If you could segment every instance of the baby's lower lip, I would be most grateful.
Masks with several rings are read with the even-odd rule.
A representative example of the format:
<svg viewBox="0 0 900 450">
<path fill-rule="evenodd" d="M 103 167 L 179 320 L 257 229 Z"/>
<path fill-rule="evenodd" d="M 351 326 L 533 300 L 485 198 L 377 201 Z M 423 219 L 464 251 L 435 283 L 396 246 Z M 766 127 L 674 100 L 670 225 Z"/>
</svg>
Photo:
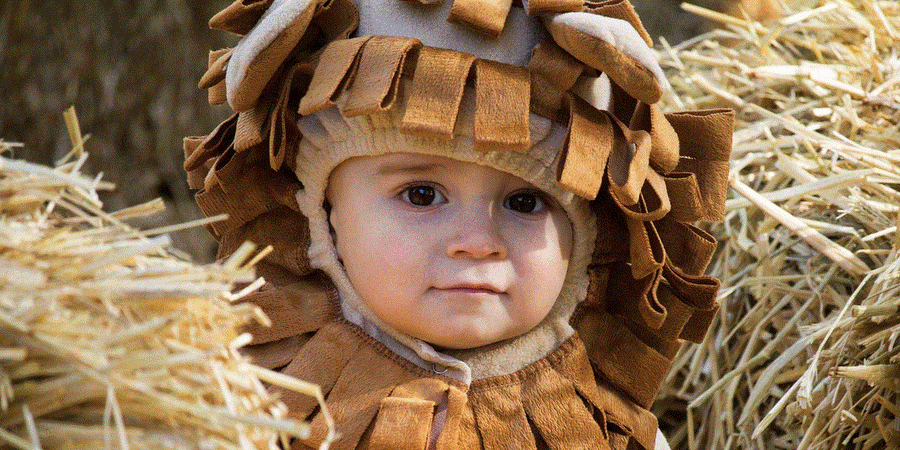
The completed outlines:
<svg viewBox="0 0 900 450">
<path fill-rule="evenodd" d="M 485 294 L 495 295 L 502 294 L 496 290 L 490 288 L 482 287 L 477 287 L 461 286 L 457 287 L 437 288 L 437 290 L 442 291 L 447 293 L 462 294 L 467 294 L 472 295 L 476 294 L 487 295 Z"/>
</svg>

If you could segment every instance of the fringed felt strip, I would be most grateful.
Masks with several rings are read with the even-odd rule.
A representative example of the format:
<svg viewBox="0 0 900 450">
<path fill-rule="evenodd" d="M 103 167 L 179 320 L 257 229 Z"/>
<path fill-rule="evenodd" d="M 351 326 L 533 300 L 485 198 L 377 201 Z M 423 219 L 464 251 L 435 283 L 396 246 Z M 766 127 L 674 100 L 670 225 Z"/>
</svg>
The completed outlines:
<svg viewBox="0 0 900 450">
<path fill-rule="evenodd" d="M 502 150 L 527 151 L 530 144 L 530 91 L 531 85 L 530 74 L 527 69 L 486 60 L 476 60 L 475 65 L 476 81 L 475 79 L 476 104 L 474 126 L 475 149 L 479 151 L 493 151 Z"/>
<path fill-rule="evenodd" d="M 346 39 L 358 27 L 359 13 L 352 0 L 315 0 L 311 1 L 259 0 L 237 0 L 210 20 L 210 27 L 246 36 L 237 46 L 226 54 L 220 51 L 211 56 L 210 68 L 200 82 L 200 89 L 210 88 L 209 98 L 210 104 L 222 104 L 229 96 L 234 110 L 245 111 L 256 102 L 271 78 L 276 74 L 290 55 L 297 52 L 302 55 L 301 64 L 313 64 L 323 38 L 325 42 Z M 226 65 L 232 66 L 228 74 L 224 69 Z M 223 81 L 226 77 L 228 86 Z"/>
<path fill-rule="evenodd" d="M 656 436 L 657 423 L 656 418 L 651 412 L 638 406 L 615 390 L 610 388 L 605 384 L 598 384 L 581 338 L 577 336 L 578 340 L 573 340 L 573 350 L 564 354 L 563 358 L 550 360 L 555 369 L 572 382 L 581 397 L 587 400 L 594 408 L 595 419 L 599 417 L 608 424 L 600 424 L 607 428 L 611 424 L 627 433 L 644 448 L 651 449 Z M 613 436 L 605 428 L 606 437 L 612 442 Z"/>
<path fill-rule="evenodd" d="M 469 402 L 462 410 L 459 422 L 459 431 L 455 445 L 444 447 L 450 449 L 483 449 L 482 439 L 476 421 L 473 408 L 469 406 L 472 404 Z"/>
<path fill-rule="evenodd" d="M 367 36 L 333 42 L 324 49 L 310 83 L 310 88 L 300 101 L 298 112 L 304 116 L 312 114 L 331 107 L 346 87 L 352 80 L 355 74 L 361 49 L 372 36 Z"/>
<path fill-rule="evenodd" d="M 234 140 L 236 125 L 238 118 L 238 114 L 234 114 L 222 122 L 208 135 L 203 140 L 200 144 L 193 149 L 190 154 L 186 154 L 186 158 L 183 166 L 186 171 L 191 172 L 208 163 L 208 161 L 217 157 L 230 147 Z M 187 153 L 188 148 L 184 147 Z"/>
<path fill-rule="evenodd" d="M 610 311 L 624 316 L 658 338 L 654 346 L 669 358 L 666 348 L 678 349 L 678 338 L 695 341 L 702 337 L 717 306 L 715 297 L 720 283 L 715 279 L 702 274 L 715 249 L 715 242 L 709 235 L 695 227 L 666 218 L 656 222 L 642 222 L 648 230 L 658 230 L 665 258 L 664 262 L 643 278 L 634 278 L 633 272 L 635 264 L 632 260 L 630 270 L 621 262 L 612 264 L 606 291 L 633 300 L 611 304 Z M 682 266 L 692 273 L 685 273 Z"/>
<path fill-rule="evenodd" d="M 684 302 L 671 291 L 668 284 L 662 284 L 659 289 L 657 296 L 661 304 L 665 306 L 667 313 L 666 320 L 656 332 L 663 339 L 673 343 L 673 351 L 666 356 L 673 357 L 680 345 L 677 339 L 683 339 L 697 343 L 701 342 L 709 323 L 706 319 L 717 310 L 718 305 L 714 302 L 703 309 Z"/>
<path fill-rule="evenodd" d="M 235 0 L 233 3 L 212 17 L 209 22 L 209 27 L 213 29 L 217 29 L 240 35 L 244 35 L 248 33 L 259 20 L 274 0 Z"/>
<path fill-rule="evenodd" d="M 336 384 L 340 375 L 350 360 L 358 351 L 359 347 L 362 343 L 358 340 L 346 339 L 346 330 L 332 322 L 321 328 L 304 346 L 300 347 L 291 363 L 280 372 L 302 380 L 313 380 L 321 389 L 324 395 L 328 395 Z M 305 421 L 318 408 L 318 401 L 310 396 L 287 390 L 281 390 L 281 400 L 291 407 L 288 415 Z M 309 364 L 310 361 L 318 361 L 322 355 L 329 355 L 324 364 Z"/>
<path fill-rule="evenodd" d="M 602 0 L 598 2 L 588 1 L 584 2 L 584 11 L 622 20 L 629 22 L 644 40 L 649 47 L 653 47 L 653 43 L 652 39 L 643 26 L 636 12 L 631 4 L 628 0 Z"/>
<path fill-rule="evenodd" d="M 227 48 L 209 52 L 208 63 L 208 68 L 198 83 L 198 89 L 207 89 L 225 80 L 225 68 L 231 56 L 233 49 Z"/>
<path fill-rule="evenodd" d="M 359 24 L 359 11 L 352 0 L 329 0 L 326 7 L 317 11 L 312 24 L 320 31 L 325 42 L 331 42 L 349 38 L 357 28 Z"/>
<path fill-rule="evenodd" d="M 529 62 L 529 69 L 532 73 L 531 100 L 531 111 L 552 120 L 561 121 L 566 120 L 565 114 L 566 92 L 573 86 L 584 71 L 585 66 L 555 44 L 552 40 L 548 39 L 538 45 L 534 50 Z"/>
<path fill-rule="evenodd" d="M 455 386 L 450 386 L 447 393 L 447 402 L 446 409 L 443 413 L 443 427 L 435 446 L 435 450 L 452 450 L 460 448 L 477 448 L 479 447 L 466 446 L 466 441 L 463 437 L 463 423 L 466 419 L 466 416 L 472 414 L 468 407 L 468 399 L 465 393 Z M 438 417 L 442 413 L 438 410 Z"/>
<path fill-rule="evenodd" d="M 248 169 L 254 169 L 247 163 L 249 153 L 239 153 L 234 150 L 233 146 L 229 146 L 216 160 L 203 188 L 208 190 L 214 187 L 218 187 L 229 194 L 235 186 L 229 182 L 242 176 L 243 172 Z"/>
<path fill-rule="evenodd" d="M 724 220 L 724 203 L 727 191 L 727 184 L 734 118 L 734 111 L 720 109 L 713 110 L 671 113 L 665 116 L 679 136 L 681 157 L 675 171 L 695 173 L 703 207 L 700 220 L 719 221 Z"/>
<path fill-rule="evenodd" d="M 564 351 L 553 355 L 559 355 L 562 357 L 549 359 L 550 363 L 556 372 L 562 374 L 573 383 L 579 395 L 598 408 L 602 407 L 600 400 L 600 394 L 597 383 L 594 377 L 592 368 L 582 341 L 576 336 L 575 338 L 565 342 L 561 347 Z"/>
<path fill-rule="evenodd" d="M 650 330 L 655 330 L 665 339 L 673 340 L 680 338 L 695 341 L 697 336 L 702 336 L 709 324 L 710 315 L 717 307 L 715 296 L 720 283 L 713 278 L 701 274 L 708 261 L 716 243 L 706 240 L 706 234 L 692 226 L 667 219 L 659 222 L 636 222 L 630 233 L 639 234 L 642 227 L 647 233 L 640 240 L 647 239 L 648 244 L 658 242 L 657 227 L 661 228 L 667 239 L 658 245 L 663 259 L 661 264 L 658 256 L 651 258 L 640 258 L 640 262 L 630 261 L 630 267 L 620 263 L 612 265 L 607 282 L 607 295 L 617 295 L 628 300 L 610 304 L 611 310 L 624 316 Z M 672 321 L 678 321 L 677 317 L 670 317 L 669 306 L 661 298 L 662 285 L 668 286 L 675 298 L 690 310 L 691 326 L 680 324 L 669 335 L 659 329 L 666 326 L 672 328 Z M 687 263 L 687 267 L 701 273 L 693 275 L 686 274 L 674 263 L 667 253 L 671 249 L 679 261 L 689 260 L 693 254 L 697 258 Z M 640 264 L 646 269 L 640 273 L 635 273 L 635 267 Z M 637 244 L 632 241 L 632 249 Z"/>
<path fill-rule="evenodd" d="M 663 281 L 663 272 L 661 268 L 648 274 L 645 278 L 635 279 L 631 278 L 629 271 L 622 266 L 617 265 L 611 270 L 608 284 L 607 295 L 620 295 L 628 300 L 616 304 L 608 310 L 612 313 L 625 317 L 632 322 L 640 325 L 647 330 L 657 330 L 665 322 L 668 312 L 665 307 L 658 299 L 658 290 Z"/>
<path fill-rule="evenodd" d="M 596 407 L 603 415 L 608 424 L 622 430 L 637 442 L 642 449 L 653 450 L 657 428 L 657 419 L 650 411 L 638 405 L 623 391 L 619 391 L 615 384 L 609 385 L 608 380 L 596 379 L 589 358 L 605 358 L 601 351 L 595 351 L 599 346 L 609 347 L 604 327 L 607 320 L 616 320 L 598 309 L 590 308 L 592 312 L 578 316 L 573 323 L 577 330 L 578 348 L 566 358 L 554 363 L 560 372 L 570 377 L 578 373 L 577 378 L 571 378 L 580 394 Z M 575 366 L 583 366 L 575 370 L 570 370 Z M 622 359 L 627 359 L 630 353 Z M 582 359 L 581 354 L 586 355 Z M 610 434 L 610 440 L 614 437 Z"/>
<path fill-rule="evenodd" d="M 336 424 L 336 431 L 339 437 L 329 448 L 336 450 L 355 450 L 360 443 L 364 434 L 378 413 L 380 402 L 389 394 L 391 386 L 379 388 L 374 388 L 356 396 L 345 399 L 334 401 L 328 403 Z M 319 448 L 320 444 L 326 439 L 328 427 L 323 415 L 317 414 L 312 418 L 310 438 L 300 440 L 313 448 Z M 366 380 L 359 379 L 357 382 L 364 384 Z"/>
<path fill-rule="evenodd" d="M 365 431 L 370 425 L 378 412 L 382 400 L 388 396 L 397 384 L 411 381 L 410 373 L 398 369 L 397 365 L 386 363 L 384 356 L 376 351 L 371 346 L 361 345 L 351 352 L 349 360 L 340 372 L 335 384 L 326 397 L 327 403 L 332 414 L 340 438 L 332 444 L 332 449 L 355 449 Z M 315 447 L 326 438 L 327 426 L 320 413 L 312 418 L 310 438 L 305 440 L 307 445 Z M 322 356 L 319 355 L 307 355 L 306 364 Z M 316 378 L 302 378 L 307 380 Z"/>
<path fill-rule="evenodd" d="M 499 37 L 502 31 L 513 0 L 454 0 L 447 20 L 451 22 L 463 24 L 469 26 L 494 38 Z"/>
<path fill-rule="evenodd" d="M 649 105 L 639 102 L 629 125 L 630 129 L 645 130 L 650 134 L 652 150 L 650 156 L 650 162 L 663 174 L 667 174 L 676 168 L 679 158 L 679 137 L 663 113 L 658 104 Z"/>
<path fill-rule="evenodd" d="M 362 48 L 357 70 L 365 76 L 355 77 L 348 86 L 349 96 L 341 111 L 346 118 L 365 114 L 372 114 L 389 109 L 396 99 L 407 55 L 422 46 L 417 39 L 374 36 Z"/>
<path fill-rule="evenodd" d="M 222 50 L 211 51 L 209 55 L 208 64 L 208 69 L 203 76 L 198 84 L 198 88 L 203 89 L 208 89 L 208 103 L 211 105 L 218 105 L 222 104 L 226 101 L 225 78 L 225 68 L 231 56 L 232 49 L 220 49 Z"/>
<path fill-rule="evenodd" d="M 422 450 L 428 446 L 432 424 L 435 402 L 413 398 L 407 398 L 390 396 L 383 399 L 380 403 L 378 414 L 374 424 L 368 448 L 372 450 Z"/>
<path fill-rule="evenodd" d="M 696 175 L 688 172 L 670 172 L 664 178 L 666 186 L 666 190 L 671 204 L 671 209 L 668 217 L 675 221 L 684 222 L 693 222 L 699 220 L 704 216 L 702 198 Z"/>
<path fill-rule="evenodd" d="M 304 278 L 298 278 L 290 284 L 275 286 L 270 282 L 258 291 L 249 295 L 240 301 L 243 303 L 248 302 L 259 306 L 271 321 L 271 326 L 265 326 L 256 322 L 250 324 L 244 329 L 253 335 L 252 344 L 257 345 L 273 342 L 301 334 L 317 331 L 340 314 L 316 276 L 309 276 Z"/>
<path fill-rule="evenodd" d="M 547 77 L 537 74 L 533 74 L 531 78 L 530 101 L 530 106 L 531 112 L 554 121 L 564 123 L 567 119 L 567 111 L 563 106 L 565 97 L 567 92 L 558 88 L 551 83 Z"/>
<path fill-rule="evenodd" d="M 419 378 L 408 383 L 399 385 L 392 391 L 391 396 L 399 398 L 409 398 L 422 399 L 430 402 L 435 406 L 447 399 L 449 384 L 442 380 L 434 378 Z"/>
<path fill-rule="evenodd" d="M 241 353 L 250 358 L 253 364 L 265 368 L 276 371 L 286 366 L 294 359 L 297 349 L 306 344 L 312 336 L 308 335 L 294 335 L 283 339 L 262 344 L 250 344 L 241 348 Z"/>
<path fill-rule="evenodd" d="M 582 0 L 523 0 L 523 6 L 528 14 L 534 16 L 545 13 L 560 12 L 567 12 L 582 11 L 584 3 Z"/>
<path fill-rule="evenodd" d="M 454 405 L 454 415 L 448 415 L 449 389 L 457 390 L 441 380 L 433 378 L 420 378 L 395 387 L 390 396 L 382 400 L 377 417 L 373 425 L 369 440 L 369 448 L 386 450 L 397 449 L 406 449 L 415 450 L 427 448 L 436 431 L 446 433 L 447 420 L 458 423 L 459 417 L 459 405 Z M 437 407 L 444 408 L 441 418 L 435 416 Z M 433 427 L 439 427 L 433 432 Z"/>
<path fill-rule="evenodd" d="M 628 394 L 639 405 L 645 408 L 651 404 L 669 368 L 670 361 L 638 338 L 618 319 L 609 314 L 599 313 L 596 318 L 596 329 L 592 332 L 597 334 L 588 348 L 588 355 L 601 374 L 615 386 Z"/>
<path fill-rule="evenodd" d="M 523 404 L 522 385 L 515 383 L 510 383 L 496 388 L 472 393 L 469 397 L 470 403 L 475 415 L 475 419 L 483 440 L 483 450 L 499 450 L 512 448 L 530 450 L 536 449 L 536 443 L 529 424 Z"/>
<path fill-rule="evenodd" d="M 630 256 L 629 260 L 632 275 L 636 280 L 645 278 L 651 274 L 658 271 L 664 263 L 666 256 L 665 249 L 653 222 L 637 220 L 626 218 L 630 240 Z"/>
<path fill-rule="evenodd" d="M 195 199 L 202 211 L 209 217 L 224 213 L 228 214 L 228 219 L 210 224 L 211 229 L 215 237 L 220 238 L 243 224 L 268 211 L 281 206 L 279 202 L 266 190 L 242 190 L 241 195 L 226 191 L 221 184 L 217 183 L 200 191 L 196 194 Z M 258 170 L 249 170 L 244 172 L 241 183 L 272 183 L 272 173 Z"/>
<path fill-rule="evenodd" d="M 207 160 L 202 164 L 197 165 L 191 170 L 187 171 L 187 179 L 189 188 L 195 190 L 203 188 L 205 178 L 209 170 L 212 166 L 212 161 Z M 183 148 L 186 161 L 200 146 L 207 136 L 191 136 L 183 138 Z"/>
<path fill-rule="evenodd" d="M 282 207 L 287 207 L 295 211 L 299 208 L 293 195 L 300 186 L 293 176 L 269 170 L 266 166 L 258 163 L 259 156 L 253 152 L 236 152 L 233 145 L 238 114 L 235 114 L 216 128 L 213 133 L 205 138 L 186 158 L 185 167 L 188 172 L 196 174 L 213 162 L 203 181 L 203 188 L 197 193 L 195 199 L 207 217 L 225 213 L 229 216 L 226 220 L 210 224 L 209 229 L 217 239 L 221 239 L 228 233 L 269 211 Z M 246 189 L 247 183 L 260 187 L 256 189 Z M 191 176 L 195 181 L 199 181 L 199 176 Z"/>
<path fill-rule="evenodd" d="M 455 125 L 467 78 L 469 77 L 474 60 L 474 56 L 450 50 L 423 47 L 419 53 L 410 89 L 410 93 L 400 130 L 405 133 L 421 136 L 438 138 L 447 140 L 452 139 Z"/>
<path fill-rule="evenodd" d="M 269 145 L 269 165 L 272 170 L 279 170 L 286 161 L 291 170 L 295 162 L 295 158 L 301 136 L 297 123 L 300 117 L 296 110 L 300 97 L 307 87 L 311 76 L 307 74 L 311 68 L 306 65 L 294 65 L 287 69 L 271 116 L 268 139 Z"/>
<path fill-rule="evenodd" d="M 553 370 L 542 370 L 525 379 L 523 389 L 525 395 L 523 399 L 528 416 L 539 432 L 543 439 L 551 449 L 573 449 L 577 448 L 608 449 L 609 446 L 598 423 L 579 396 L 572 382 Z"/>
<path fill-rule="evenodd" d="M 628 218 L 632 220 L 643 221 L 656 221 L 668 215 L 672 207 L 664 177 L 652 170 L 647 170 L 646 179 L 637 202 L 632 205 L 625 205 L 615 195 L 611 195 L 612 201 L 618 206 L 620 211 Z"/>
<path fill-rule="evenodd" d="M 207 98 L 210 105 L 216 106 L 225 104 L 227 101 L 227 94 L 226 87 L 224 82 L 221 82 L 207 89 Z"/>
<path fill-rule="evenodd" d="M 535 74 L 539 74 L 547 78 L 549 82 L 558 88 L 564 91 L 570 89 L 584 72 L 585 66 L 579 61 L 573 57 L 551 40 L 545 40 L 535 48 L 529 61 L 528 68 Z"/>
<path fill-rule="evenodd" d="M 278 265 L 291 272 L 292 276 L 306 276 L 314 270 L 310 267 L 307 251 L 310 241 L 308 222 L 307 218 L 297 211 L 297 204 L 290 205 L 289 201 L 295 201 L 294 192 L 279 188 L 286 195 L 276 195 L 282 205 L 270 210 L 220 237 L 218 259 L 227 257 L 246 241 L 251 241 L 262 247 L 271 245 L 274 249 L 264 260 Z M 283 197 L 290 195 L 289 200 Z M 266 276 L 266 280 L 270 280 L 270 276 Z"/>
<path fill-rule="evenodd" d="M 696 309 L 682 331 L 680 337 L 693 342 L 701 342 L 718 308 L 716 296 L 720 286 L 720 281 L 714 277 L 699 275 L 689 275 L 685 274 L 671 264 L 667 264 L 664 268 L 664 275 L 672 289 L 673 293 L 679 300 Z"/>
<path fill-rule="evenodd" d="M 609 114 L 613 122 L 614 139 L 607 170 L 610 192 L 615 200 L 623 205 L 628 206 L 636 204 L 640 199 L 648 172 L 652 170 L 649 166 L 650 153 L 652 148 L 649 134 L 642 130 L 631 130 Z"/>
<path fill-rule="evenodd" d="M 560 184 L 585 199 L 592 200 L 596 197 L 603 183 L 607 161 L 613 148 L 615 136 L 612 123 L 609 116 L 598 111 L 576 96 L 570 94 L 567 96 L 569 105 L 569 119 L 568 134 L 564 149 L 560 157 L 557 179 Z"/>
<path fill-rule="evenodd" d="M 444 386 L 451 386 L 450 392 L 460 389 L 453 381 L 433 374 L 415 366 L 395 354 L 354 325 L 340 319 L 323 327 L 316 336 L 327 330 L 332 338 L 333 348 L 312 348 L 307 354 L 307 349 L 313 345 L 312 339 L 301 351 L 297 358 L 306 366 L 316 365 L 326 380 L 336 377 L 325 398 L 336 424 L 336 430 L 341 437 L 330 448 L 355 449 L 361 442 L 365 445 L 373 443 L 367 439 L 375 436 L 366 430 L 373 430 L 373 425 L 383 400 L 389 396 L 408 398 L 413 395 L 427 394 L 427 398 L 419 398 L 434 403 Z M 327 430 L 320 414 L 312 417 L 312 432 L 310 438 L 303 440 L 304 444 L 315 447 L 324 439 Z M 460 411 L 460 399 L 458 395 L 450 395 L 448 410 Z M 299 373 L 297 377 L 319 383 L 319 378 L 311 373 Z M 424 378 L 435 378 L 438 382 L 427 382 Z M 319 364 L 309 364 L 310 361 L 323 361 Z M 333 358 L 339 359 L 336 364 L 330 363 Z M 419 429 L 406 431 L 419 433 Z M 344 364 L 345 354 L 348 359 Z"/>
<path fill-rule="evenodd" d="M 670 216 L 655 223 L 666 251 L 667 256 L 671 264 L 685 274 L 697 276 L 703 275 L 714 254 L 717 244 L 716 240 L 708 233 L 690 224 L 681 222 Z"/>
<path fill-rule="evenodd" d="M 630 247 L 622 244 L 629 241 L 628 229 L 620 207 L 613 200 L 605 188 L 598 197 L 590 203 L 597 219 L 597 225 L 598 233 L 595 242 L 595 249 L 591 261 L 591 265 L 604 265 L 614 261 L 621 261 L 629 259 Z"/>
<path fill-rule="evenodd" d="M 272 113 L 273 99 L 269 96 L 263 96 L 253 107 L 242 112 L 238 113 L 239 117 L 236 126 L 234 142 L 235 151 L 242 152 L 259 145 L 265 141 L 268 134 L 266 128 L 269 121 L 269 117 Z"/>
</svg>

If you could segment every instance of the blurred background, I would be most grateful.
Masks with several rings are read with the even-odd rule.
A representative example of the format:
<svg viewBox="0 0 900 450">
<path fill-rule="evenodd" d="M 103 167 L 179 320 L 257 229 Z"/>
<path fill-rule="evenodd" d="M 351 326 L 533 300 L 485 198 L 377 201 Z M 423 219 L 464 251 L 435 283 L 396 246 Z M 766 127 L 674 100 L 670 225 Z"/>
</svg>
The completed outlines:
<svg viewBox="0 0 900 450">
<path fill-rule="evenodd" d="M 61 113 L 72 104 L 76 108 L 83 133 L 91 135 L 86 147 L 91 154 L 84 173 L 104 173 L 104 179 L 115 183 L 118 189 L 103 196 L 106 211 L 112 211 L 160 197 L 166 201 L 167 211 L 135 225 L 149 227 L 202 218 L 185 181 L 181 140 L 185 136 L 206 134 L 231 113 L 227 106 L 212 107 L 196 84 L 206 69 L 207 51 L 234 46 L 238 37 L 209 29 L 206 22 L 213 14 L 230 4 L 232 0 L 2 0 L 0 8 L 0 139 L 24 143 L 24 147 L 16 149 L 13 157 L 51 166 L 71 149 Z M 656 40 L 662 34 L 673 44 L 709 29 L 712 25 L 680 9 L 678 0 L 632 0 L 643 21 Z M 209 262 L 214 258 L 215 242 L 203 228 L 198 228 L 173 234 L 174 244 L 200 262 Z M 737 11 L 737 0 L 703 0 L 693 2 L 720 11 Z"/>
</svg>

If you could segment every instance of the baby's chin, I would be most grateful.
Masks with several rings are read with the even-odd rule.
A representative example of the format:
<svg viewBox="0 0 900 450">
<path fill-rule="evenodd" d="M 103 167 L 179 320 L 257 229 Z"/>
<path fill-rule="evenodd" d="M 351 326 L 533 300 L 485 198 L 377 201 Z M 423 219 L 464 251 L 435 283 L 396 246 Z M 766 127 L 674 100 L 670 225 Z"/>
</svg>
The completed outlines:
<svg viewBox="0 0 900 450">
<path fill-rule="evenodd" d="M 437 350 L 467 350 L 474 349 L 496 343 L 519 336 L 527 332 L 531 328 L 525 329 L 506 329 L 500 330 L 495 327 L 488 328 L 474 327 L 470 325 L 455 327 L 450 329 L 446 328 L 437 333 L 431 332 L 424 334 L 418 338 L 431 345 Z"/>
</svg>

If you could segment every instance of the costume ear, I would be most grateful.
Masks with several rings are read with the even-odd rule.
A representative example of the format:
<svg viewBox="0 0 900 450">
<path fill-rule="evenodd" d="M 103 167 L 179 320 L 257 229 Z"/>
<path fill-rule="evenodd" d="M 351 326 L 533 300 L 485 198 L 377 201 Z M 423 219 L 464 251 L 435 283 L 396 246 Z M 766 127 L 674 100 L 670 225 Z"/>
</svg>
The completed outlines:
<svg viewBox="0 0 900 450">
<path fill-rule="evenodd" d="M 234 110 L 239 112 L 251 108 L 256 102 L 263 89 L 305 33 L 317 7 L 323 0 L 274 0 L 261 16 L 258 22 L 240 41 L 234 49 L 228 64 L 226 74 L 226 91 L 228 102 Z"/>
<path fill-rule="evenodd" d="M 669 85 L 653 51 L 632 23 L 624 20 L 587 12 L 571 12 L 545 16 L 545 25 L 557 44 L 583 63 L 608 75 L 611 81 L 619 86 L 632 97 L 648 104 L 656 103 L 662 95 L 663 89 L 668 89 Z"/>
</svg>

